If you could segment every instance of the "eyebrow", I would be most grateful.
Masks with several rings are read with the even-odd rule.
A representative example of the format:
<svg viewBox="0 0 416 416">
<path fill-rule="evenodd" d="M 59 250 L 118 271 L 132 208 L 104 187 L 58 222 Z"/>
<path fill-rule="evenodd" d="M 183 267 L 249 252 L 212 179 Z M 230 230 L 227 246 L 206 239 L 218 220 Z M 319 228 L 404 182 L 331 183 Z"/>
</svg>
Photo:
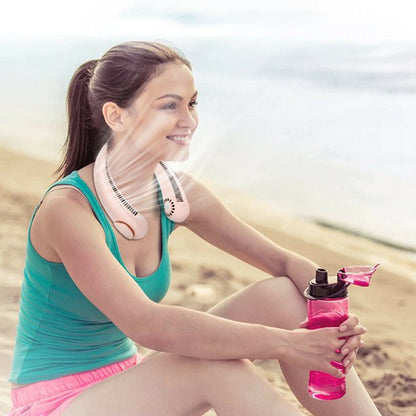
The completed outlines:
<svg viewBox="0 0 416 416">
<path fill-rule="evenodd" d="M 180 101 L 183 101 L 183 97 L 180 96 L 176 94 L 166 94 L 156 99 L 158 100 L 169 97 L 176 99 Z M 195 91 L 195 92 L 191 98 L 194 98 L 198 93 L 198 91 Z"/>
</svg>

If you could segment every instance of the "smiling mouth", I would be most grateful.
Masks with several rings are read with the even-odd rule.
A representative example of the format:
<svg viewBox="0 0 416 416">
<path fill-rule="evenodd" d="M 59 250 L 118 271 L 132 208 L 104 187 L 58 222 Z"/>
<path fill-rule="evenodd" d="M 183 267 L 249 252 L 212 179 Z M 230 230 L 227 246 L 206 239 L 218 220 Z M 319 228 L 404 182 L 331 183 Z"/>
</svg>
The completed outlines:
<svg viewBox="0 0 416 416">
<path fill-rule="evenodd" d="M 183 136 L 177 136 L 173 135 L 171 136 L 166 136 L 166 138 L 177 143 L 182 145 L 186 145 L 190 143 L 191 139 L 189 135 Z"/>
</svg>

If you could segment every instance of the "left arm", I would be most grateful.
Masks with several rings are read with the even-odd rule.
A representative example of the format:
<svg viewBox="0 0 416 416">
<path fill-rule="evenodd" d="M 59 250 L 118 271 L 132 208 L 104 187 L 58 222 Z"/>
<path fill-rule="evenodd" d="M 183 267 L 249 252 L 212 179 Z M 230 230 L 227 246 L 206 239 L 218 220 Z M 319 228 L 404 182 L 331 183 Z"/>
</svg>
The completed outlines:
<svg viewBox="0 0 416 416">
<path fill-rule="evenodd" d="M 309 282 L 314 276 L 318 265 L 302 256 L 279 246 L 230 212 L 218 198 L 205 186 L 188 175 L 181 176 L 181 178 L 187 190 L 187 196 L 191 207 L 190 214 L 184 225 L 192 231 L 208 242 L 253 266 L 273 276 L 287 276 L 292 280 L 302 294 Z"/>
</svg>

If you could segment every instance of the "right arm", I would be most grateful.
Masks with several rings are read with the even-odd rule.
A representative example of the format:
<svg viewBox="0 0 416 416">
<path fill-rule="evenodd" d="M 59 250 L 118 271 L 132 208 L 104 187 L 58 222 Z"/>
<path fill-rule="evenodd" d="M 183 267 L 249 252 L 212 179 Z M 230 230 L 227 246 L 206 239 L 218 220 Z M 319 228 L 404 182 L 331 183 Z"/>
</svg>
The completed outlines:
<svg viewBox="0 0 416 416">
<path fill-rule="evenodd" d="M 43 238 L 55 251 L 75 283 L 82 293 L 124 333 L 134 341 L 147 348 L 155 350 L 204 359 L 264 359 L 275 358 L 309 369 L 314 362 L 314 369 L 340 376 L 339 372 L 329 362 L 340 358 L 333 352 L 344 343 L 337 339 L 337 328 L 328 328 L 311 331 L 302 329 L 291 331 L 254 324 L 238 322 L 177 306 L 158 304 L 149 299 L 112 254 L 106 244 L 100 224 L 92 218 L 91 211 L 80 200 L 81 196 L 75 191 L 77 195 L 54 193 L 43 202 L 39 225 Z"/>
</svg>

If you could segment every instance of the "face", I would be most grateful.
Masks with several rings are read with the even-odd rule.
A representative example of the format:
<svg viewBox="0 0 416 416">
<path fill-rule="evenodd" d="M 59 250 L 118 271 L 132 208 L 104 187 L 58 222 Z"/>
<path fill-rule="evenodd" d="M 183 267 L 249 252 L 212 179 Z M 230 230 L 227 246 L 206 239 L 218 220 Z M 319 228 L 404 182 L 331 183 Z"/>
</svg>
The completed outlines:
<svg viewBox="0 0 416 416">
<path fill-rule="evenodd" d="M 139 96 L 129 108 L 125 110 L 123 121 L 124 127 L 124 144 L 129 144 L 128 149 L 138 155 L 143 156 L 148 160 L 154 160 L 177 161 L 186 160 L 189 155 L 189 147 L 198 124 L 198 118 L 196 109 L 197 101 L 197 94 L 192 73 L 185 64 L 168 64 L 160 75 L 153 78 Z"/>
</svg>

